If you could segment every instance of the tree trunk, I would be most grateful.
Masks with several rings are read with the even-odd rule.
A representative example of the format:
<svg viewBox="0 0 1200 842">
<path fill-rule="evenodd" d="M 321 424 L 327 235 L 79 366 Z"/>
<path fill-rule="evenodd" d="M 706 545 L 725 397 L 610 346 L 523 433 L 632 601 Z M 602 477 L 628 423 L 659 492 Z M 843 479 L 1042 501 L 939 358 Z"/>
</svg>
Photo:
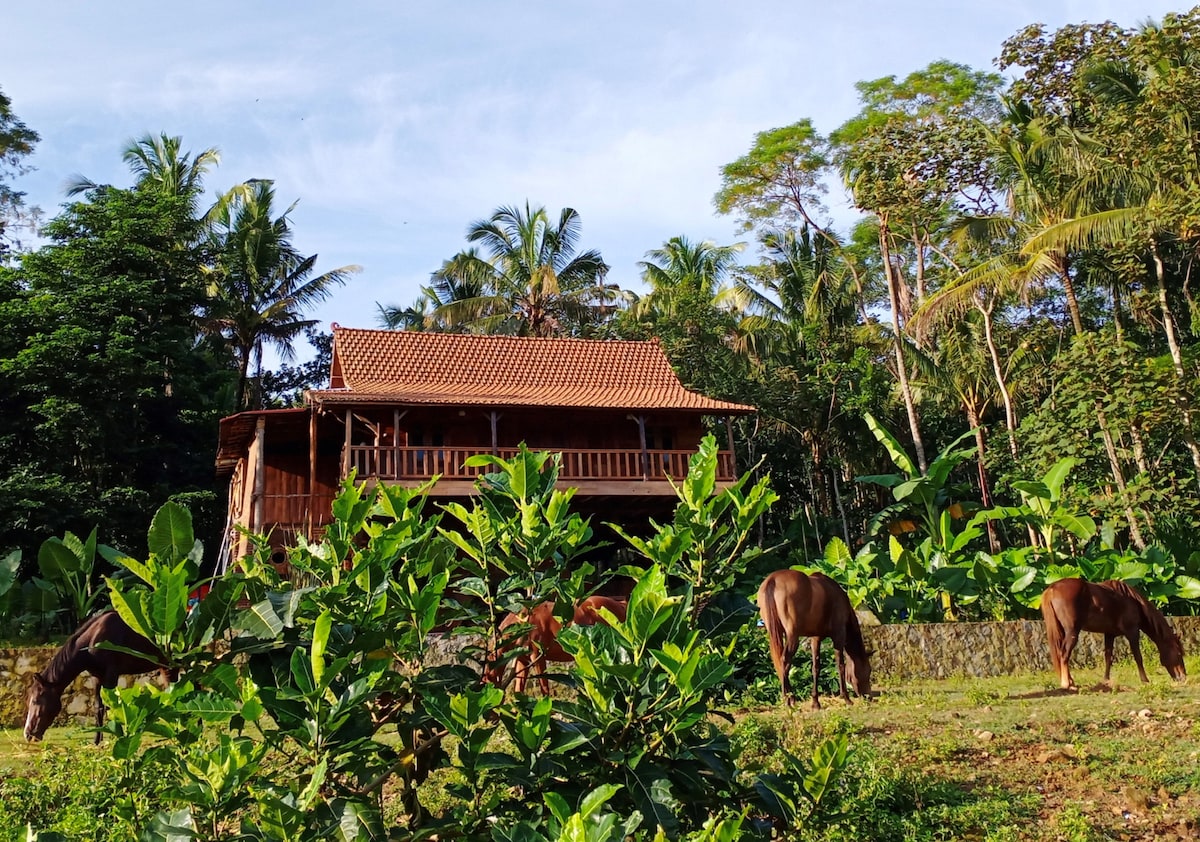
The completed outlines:
<svg viewBox="0 0 1200 842">
<path fill-rule="evenodd" d="M 908 417 L 919 469 L 922 475 L 927 474 L 927 463 L 924 446 L 919 427 L 919 419 L 907 373 L 907 367 L 903 347 L 903 340 L 898 283 L 892 263 L 888 238 L 888 227 L 886 215 L 880 215 L 879 241 L 891 307 L 894 338 L 894 349 L 897 365 L 897 374 Z"/>
<path fill-rule="evenodd" d="M 977 450 L 977 465 L 981 502 L 984 508 L 991 508 L 992 504 L 990 485 L 985 465 L 986 452 L 984 435 L 980 417 L 974 406 L 964 402 L 964 407 L 969 425 L 974 429 L 974 434 Z M 986 523 L 989 548 L 990 552 L 994 554 L 1000 552 L 1000 546 L 994 523 L 990 518 Z"/>
<path fill-rule="evenodd" d="M 1062 283 L 1067 304 L 1069 315 L 1076 335 L 1081 335 L 1084 331 L 1081 318 L 1079 305 L 1070 274 L 1070 264 L 1068 258 L 1064 255 L 1057 255 L 1055 261 Z"/>
<path fill-rule="evenodd" d="M 976 305 L 983 315 L 985 332 L 985 339 L 998 388 L 1001 394 L 1005 409 L 1006 428 L 1008 432 L 1009 450 L 1015 460 L 1018 455 L 1018 448 L 1015 433 L 1017 426 L 1017 420 L 1015 408 L 1007 386 L 993 334 L 992 312 L 994 307 L 994 300 L 989 300 L 987 307 Z"/>
<path fill-rule="evenodd" d="M 1151 247 L 1155 268 L 1159 303 L 1165 334 L 1182 396 L 1181 407 L 1184 440 L 1189 450 L 1196 474 L 1195 481 L 1200 486 L 1200 446 L 1197 442 L 1193 430 L 1192 421 L 1191 400 L 1181 350 L 1175 328 L 1175 322 L 1168 298 L 1165 280 L 1165 270 L 1156 239 L 1151 238 Z"/>
<path fill-rule="evenodd" d="M 1104 412 L 1097 403 L 1096 412 L 1100 425 L 1103 440 L 1115 482 L 1121 495 L 1131 539 L 1137 549 L 1141 551 L 1145 549 L 1146 545 L 1133 509 L 1129 504 L 1126 488 L 1126 483 L 1116 450 L 1114 442 L 1109 430 Z"/>
</svg>

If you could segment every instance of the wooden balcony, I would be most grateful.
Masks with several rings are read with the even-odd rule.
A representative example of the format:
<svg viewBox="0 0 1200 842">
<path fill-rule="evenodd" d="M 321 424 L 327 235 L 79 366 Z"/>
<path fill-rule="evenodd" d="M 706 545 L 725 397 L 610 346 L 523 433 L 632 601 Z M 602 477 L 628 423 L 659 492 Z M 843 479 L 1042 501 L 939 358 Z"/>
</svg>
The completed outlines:
<svg viewBox="0 0 1200 842">
<path fill-rule="evenodd" d="M 644 459 L 642 450 L 593 450 L 568 449 L 554 451 L 562 454 L 559 485 L 576 487 L 583 493 L 640 496 L 674 495 L 666 477 L 678 480 L 686 475 L 689 461 L 694 454 L 693 450 L 647 450 Z M 349 448 L 348 458 L 343 464 L 355 471 L 358 478 L 411 486 L 415 486 L 435 476 L 441 476 L 434 492 L 441 494 L 473 494 L 475 480 L 488 469 L 464 465 L 469 457 L 493 452 L 487 447 L 377 446 L 354 445 Z M 735 480 L 733 453 L 721 450 L 718 454 L 718 483 L 726 484 Z M 500 448 L 495 454 L 503 458 L 513 458 L 519 451 L 515 448 Z"/>
</svg>

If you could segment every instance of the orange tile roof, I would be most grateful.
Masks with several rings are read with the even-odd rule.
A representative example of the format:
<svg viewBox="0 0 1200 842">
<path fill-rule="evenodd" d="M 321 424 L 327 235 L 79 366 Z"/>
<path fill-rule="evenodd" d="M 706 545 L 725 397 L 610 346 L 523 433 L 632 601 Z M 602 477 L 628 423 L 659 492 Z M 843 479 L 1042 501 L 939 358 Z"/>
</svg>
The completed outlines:
<svg viewBox="0 0 1200 842">
<path fill-rule="evenodd" d="M 343 328 L 335 325 L 330 389 L 309 392 L 309 400 L 319 403 L 387 402 L 394 403 L 628 409 L 666 409 L 725 415 L 755 413 L 754 407 L 713 399 L 683 388 L 658 342 L 618 341 L 413 332 Z"/>
</svg>

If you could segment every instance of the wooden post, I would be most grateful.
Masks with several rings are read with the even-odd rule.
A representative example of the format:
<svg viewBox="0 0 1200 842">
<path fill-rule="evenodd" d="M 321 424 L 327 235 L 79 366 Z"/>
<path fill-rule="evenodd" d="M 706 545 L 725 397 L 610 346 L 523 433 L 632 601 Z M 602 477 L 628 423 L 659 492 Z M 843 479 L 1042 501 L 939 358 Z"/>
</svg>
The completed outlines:
<svg viewBox="0 0 1200 842">
<path fill-rule="evenodd" d="M 736 453 L 734 447 L 734 439 L 732 423 L 732 416 L 725 416 L 725 423 L 727 434 L 727 438 L 728 448 L 730 452 L 730 465 L 732 473 L 732 478 L 736 479 L 738 474 L 736 460 Z"/>
<path fill-rule="evenodd" d="M 307 514 L 305 527 L 305 536 L 310 542 L 313 538 L 314 511 L 316 504 L 317 436 L 318 431 L 317 422 L 317 410 L 315 405 L 310 407 L 309 430 L 309 464 Z"/>
<path fill-rule="evenodd" d="M 646 420 L 644 415 L 631 416 L 630 414 L 629 418 L 637 423 L 639 431 L 639 437 L 641 453 L 641 461 L 643 480 L 649 480 L 650 476 L 649 465 L 649 458 L 645 425 Z"/>
<path fill-rule="evenodd" d="M 493 456 L 498 454 L 498 422 L 500 415 L 494 410 L 488 413 L 490 421 L 491 433 L 491 448 Z"/>
<path fill-rule="evenodd" d="M 342 455 L 341 476 L 344 480 L 349 474 L 350 468 L 350 452 L 352 436 L 352 430 L 353 414 L 351 409 L 347 408 L 345 416 L 345 432 L 344 445 Z"/>
<path fill-rule="evenodd" d="M 265 417 L 261 416 L 256 420 L 255 439 L 255 456 L 252 504 L 251 532 L 262 533 L 265 503 L 265 455 L 264 451 L 265 439 Z"/>
</svg>

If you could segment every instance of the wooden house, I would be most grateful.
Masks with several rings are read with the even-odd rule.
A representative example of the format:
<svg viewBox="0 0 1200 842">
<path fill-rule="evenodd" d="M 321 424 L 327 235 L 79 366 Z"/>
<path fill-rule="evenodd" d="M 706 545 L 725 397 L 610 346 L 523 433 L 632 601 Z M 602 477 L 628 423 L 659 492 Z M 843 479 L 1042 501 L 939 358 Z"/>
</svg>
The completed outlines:
<svg viewBox="0 0 1200 842">
<path fill-rule="evenodd" d="M 730 417 L 756 412 L 753 407 L 708 398 L 683 388 L 658 343 L 411 332 L 343 328 L 335 324 L 329 388 L 307 392 L 305 407 L 239 413 L 221 420 L 217 472 L 231 478 L 224 563 L 248 550 L 235 524 L 270 535 L 274 546 L 288 545 L 297 533 L 313 538 L 329 520 L 331 502 L 342 479 L 354 472 L 358 479 L 415 487 L 438 475 L 431 501 L 472 496 L 480 469 L 463 466 L 469 456 L 484 453 L 511 456 L 523 441 L 529 448 L 562 453 L 561 484 L 576 487 L 575 510 L 637 530 L 650 516 L 668 516 L 677 501 L 666 478 L 683 476 L 705 430 L 705 416 L 725 417 L 726 423 L 719 460 L 719 481 L 728 483 L 737 477 Z"/>
</svg>

